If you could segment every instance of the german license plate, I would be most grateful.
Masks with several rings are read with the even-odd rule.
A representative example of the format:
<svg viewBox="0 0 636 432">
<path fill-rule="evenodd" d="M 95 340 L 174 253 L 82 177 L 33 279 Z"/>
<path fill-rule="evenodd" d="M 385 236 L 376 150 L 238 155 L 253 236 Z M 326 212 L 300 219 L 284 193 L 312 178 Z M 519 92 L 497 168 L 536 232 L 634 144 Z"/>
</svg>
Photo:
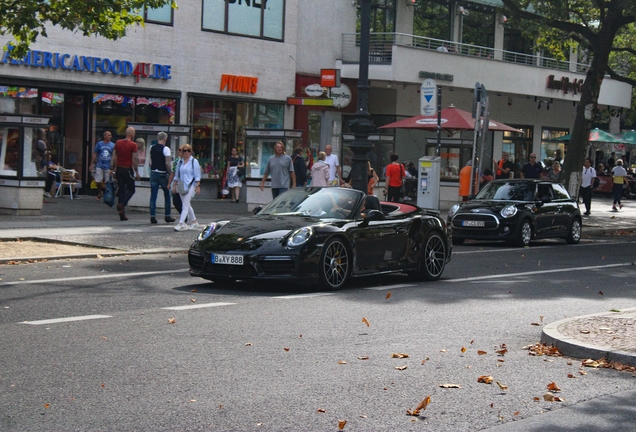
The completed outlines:
<svg viewBox="0 0 636 432">
<path fill-rule="evenodd" d="M 485 221 L 478 221 L 464 220 L 462 223 L 463 226 L 474 227 L 484 227 L 485 225 Z"/>
<path fill-rule="evenodd" d="M 238 255 L 216 254 L 211 254 L 211 262 L 214 264 L 220 264 L 239 265 L 243 265 L 243 255 Z"/>
</svg>

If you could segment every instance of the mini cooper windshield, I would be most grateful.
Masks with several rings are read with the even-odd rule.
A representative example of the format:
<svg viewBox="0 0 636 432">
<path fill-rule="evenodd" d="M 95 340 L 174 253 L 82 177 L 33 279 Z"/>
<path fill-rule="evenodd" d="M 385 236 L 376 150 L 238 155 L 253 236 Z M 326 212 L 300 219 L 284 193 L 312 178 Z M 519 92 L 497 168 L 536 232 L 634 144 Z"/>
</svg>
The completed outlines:
<svg viewBox="0 0 636 432">
<path fill-rule="evenodd" d="M 349 219 L 353 217 L 363 198 L 363 194 L 359 191 L 351 189 L 307 187 L 292 189 L 280 195 L 257 214 L 260 215 L 298 215 L 322 218 Z"/>
<path fill-rule="evenodd" d="M 511 201 L 533 201 L 535 198 L 536 184 L 528 182 L 511 181 L 509 182 L 490 182 L 478 193 L 475 199 L 480 200 Z"/>
</svg>

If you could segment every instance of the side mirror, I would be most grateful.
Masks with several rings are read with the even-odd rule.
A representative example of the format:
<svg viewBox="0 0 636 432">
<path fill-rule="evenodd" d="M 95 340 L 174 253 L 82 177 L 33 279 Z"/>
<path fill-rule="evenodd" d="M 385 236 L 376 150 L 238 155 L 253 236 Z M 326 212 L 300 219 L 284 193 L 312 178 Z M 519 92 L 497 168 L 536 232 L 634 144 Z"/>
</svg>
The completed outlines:
<svg viewBox="0 0 636 432">
<path fill-rule="evenodd" d="M 260 205 L 256 207 L 255 207 L 252 212 L 253 212 L 254 216 L 255 215 L 262 210 L 263 207 Z"/>
</svg>

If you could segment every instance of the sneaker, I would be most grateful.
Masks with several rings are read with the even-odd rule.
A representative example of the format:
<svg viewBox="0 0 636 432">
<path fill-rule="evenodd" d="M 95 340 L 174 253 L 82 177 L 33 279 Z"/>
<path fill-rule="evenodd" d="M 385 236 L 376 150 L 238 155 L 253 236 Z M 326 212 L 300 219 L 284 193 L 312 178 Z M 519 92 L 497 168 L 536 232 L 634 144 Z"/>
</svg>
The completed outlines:
<svg viewBox="0 0 636 432">
<path fill-rule="evenodd" d="M 175 231 L 186 231 L 188 230 L 188 226 L 185 224 L 181 224 L 181 223 L 177 225 L 174 228 Z"/>
<path fill-rule="evenodd" d="M 201 225 L 196 222 L 195 222 L 191 224 L 188 224 L 188 230 L 196 230 L 201 228 Z"/>
<path fill-rule="evenodd" d="M 176 219 L 175 218 L 170 216 L 166 216 L 165 218 L 165 222 L 167 223 L 171 223 L 176 221 Z"/>
<path fill-rule="evenodd" d="M 52 198 L 52 195 L 48 192 L 44 192 L 43 194 L 45 197 Z"/>
<path fill-rule="evenodd" d="M 151 224 L 157 224 L 157 220 L 156 217 L 151 217 L 150 220 Z"/>
<path fill-rule="evenodd" d="M 619 208 L 622 209 L 623 207 L 623 205 L 621 204 L 619 204 Z"/>
<path fill-rule="evenodd" d="M 616 211 L 617 209 L 616 205 L 613 205 L 612 210 Z"/>
<path fill-rule="evenodd" d="M 584 214 L 585 216 L 589 216 L 591 213 L 588 211 L 587 210 Z"/>
</svg>

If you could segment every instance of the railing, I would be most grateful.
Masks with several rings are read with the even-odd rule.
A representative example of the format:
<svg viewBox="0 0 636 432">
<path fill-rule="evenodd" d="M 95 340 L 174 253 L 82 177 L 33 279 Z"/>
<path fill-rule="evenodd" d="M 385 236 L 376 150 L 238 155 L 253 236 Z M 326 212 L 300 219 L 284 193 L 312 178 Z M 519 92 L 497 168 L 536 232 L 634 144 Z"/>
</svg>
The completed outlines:
<svg viewBox="0 0 636 432">
<path fill-rule="evenodd" d="M 569 71 L 572 64 L 576 66 L 576 72 L 586 72 L 589 65 L 558 60 L 537 55 L 532 55 L 461 43 L 400 33 L 374 33 L 370 35 L 369 64 L 392 64 L 393 45 L 422 49 L 440 51 L 458 55 L 478 57 L 538 67 Z M 343 63 L 359 63 L 360 33 L 344 33 L 343 38 L 342 59 Z"/>
</svg>

